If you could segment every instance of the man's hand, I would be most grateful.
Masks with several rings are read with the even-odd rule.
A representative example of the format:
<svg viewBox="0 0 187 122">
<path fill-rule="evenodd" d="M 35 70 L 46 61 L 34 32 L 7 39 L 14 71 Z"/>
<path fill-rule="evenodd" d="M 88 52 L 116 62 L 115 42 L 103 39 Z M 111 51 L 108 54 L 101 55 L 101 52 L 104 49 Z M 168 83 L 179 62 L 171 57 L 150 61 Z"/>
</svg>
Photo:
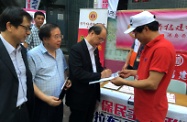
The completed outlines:
<svg viewBox="0 0 187 122">
<path fill-rule="evenodd" d="M 101 78 L 106 78 L 111 76 L 112 72 L 110 69 L 106 69 L 102 71 L 101 74 Z"/>
<path fill-rule="evenodd" d="M 123 70 L 119 72 L 120 77 L 125 78 L 129 78 L 127 77 L 131 76 L 131 70 L 123 69 Z"/>
<path fill-rule="evenodd" d="M 65 90 L 69 89 L 72 85 L 72 82 L 69 80 L 68 80 L 65 85 L 64 91 Z"/>
<path fill-rule="evenodd" d="M 136 76 L 137 72 L 137 70 L 133 70 L 123 69 L 125 70 L 121 70 L 119 73 L 120 77 L 124 78 L 128 78 L 130 76 Z"/>
<path fill-rule="evenodd" d="M 46 101 L 44 102 L 48 102 L 46 103 L 50 105 L 51 106 L 55 106 L 53 107 L 58 106 L 63 102 L 58 98 L 53 96 L 46 96 Z"/>
<path fill-rule="evenodd" d="M 126 81 L 125 79 L 124 81 L 124 79 L 120 77 L 117 77 L 113 79 L 112 78 L 111 82 L 116 85 L 118 86 L 125 85 Z"/>
</svg>

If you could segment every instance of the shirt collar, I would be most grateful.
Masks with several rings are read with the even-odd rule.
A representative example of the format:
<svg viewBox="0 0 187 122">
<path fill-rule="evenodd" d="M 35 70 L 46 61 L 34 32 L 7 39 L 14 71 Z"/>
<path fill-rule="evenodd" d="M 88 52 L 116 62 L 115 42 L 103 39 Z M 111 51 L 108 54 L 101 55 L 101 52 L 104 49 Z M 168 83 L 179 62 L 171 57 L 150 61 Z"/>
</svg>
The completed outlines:
<svg viewBox="0 0 187 122">
<path fill-rule="evenodd" d="M 9 55 L 14 51 L 16 50 L 20 51 L 21 50 L 21 46 L 20 45 L 16 48 L 15 48 L 3 38 L 3 37 L 0 33 L 0 37 L 4 45 L 7 50 Z"/>
<path fill-rule="evenodd" d="M 42 53 L 45 54 L 51 55 L 52 54 L 48 53 L 48 50 L 44 47 L 43 43 L 39 43 L 41 44 L 39 46 Z M 58 54 L 56 52 L 56 58 Z"/>
<path fill-rule="evenodd" d="M 39 47 L 40 47 L 42 53 L 45 54 L 43 53 L 48 53 L 47 49 L 44 47 L 43 43 L 40 43 Z"/>
<path fill-rule="evenodd" d="M 157 42 L 162 40 L 163 37 L 164 39 L 164 34 L 161 34 L 154 39 L 145 45 L 148 47 L 153 47 L 151 46 L 155 45 L 156 42 L 157 44 Z"/>
<path fill-rule="evenodd" d="M 85 39 L 84 39 L 86 43 L 87 47 L 89 51 L 93 51 L 97 48 L 95 48 Z"/>
<path fill-rule="evenodd" d="M 39 31 L 40 30 L 36 27 L 35 23 L 32 28 L 35 30 Z"/>
</svg>

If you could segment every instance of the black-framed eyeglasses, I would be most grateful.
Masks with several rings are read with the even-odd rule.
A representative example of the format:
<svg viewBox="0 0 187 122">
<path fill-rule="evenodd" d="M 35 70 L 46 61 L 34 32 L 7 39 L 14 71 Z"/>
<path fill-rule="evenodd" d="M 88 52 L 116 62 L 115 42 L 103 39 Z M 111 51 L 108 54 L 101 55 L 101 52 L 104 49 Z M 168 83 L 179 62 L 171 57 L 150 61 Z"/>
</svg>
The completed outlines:
<svg viewBox="0 0 187 122">
<path fill-rule="evenodd" d="M 31 31 L 32 28 L 30 27 L 25 26 L 20 24 L 19 26 L 23 27 L 26 31 Z"/>
</svg>

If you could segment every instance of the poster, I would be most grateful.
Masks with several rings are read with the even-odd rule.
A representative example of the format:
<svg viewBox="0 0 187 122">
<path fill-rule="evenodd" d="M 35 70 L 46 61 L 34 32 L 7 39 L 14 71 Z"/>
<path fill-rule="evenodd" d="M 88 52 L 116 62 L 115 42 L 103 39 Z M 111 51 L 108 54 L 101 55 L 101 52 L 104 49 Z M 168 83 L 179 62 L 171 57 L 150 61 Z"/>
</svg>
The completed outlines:
<svg viewBox="0 0 187 122">
<path fill-rule="evenodd" d="M 40 4 L 40 0 L 26 0 L 26 8 L 29 9 L 33 9 L 37 10 L 38 9 Z"/>
<path fill-rule="evenodd" d="M 105 27 L 107 27 L 107 9 L 80 9 L 79 23 L 78 38 L 78 42 L 82 40 L 83 38 L 87 36 L 88 32 L 88 29 L 94 25 L 95 24 L 100 23 L 104 24 Z M 105 47 L 106 41 L 105 41 L 100 45 L 98 46 L 100 58 L 100 63 L 101 61 L 102 66 L 104 66 L 104 61 Z"/>
<path fill-rule="evenodd" d="M 104 8 L 108 9 L 108 17 L 115 19 L 116 18 L 116 14 L 119 0 L 94 0 L 94 8 Z"/>
</svg>

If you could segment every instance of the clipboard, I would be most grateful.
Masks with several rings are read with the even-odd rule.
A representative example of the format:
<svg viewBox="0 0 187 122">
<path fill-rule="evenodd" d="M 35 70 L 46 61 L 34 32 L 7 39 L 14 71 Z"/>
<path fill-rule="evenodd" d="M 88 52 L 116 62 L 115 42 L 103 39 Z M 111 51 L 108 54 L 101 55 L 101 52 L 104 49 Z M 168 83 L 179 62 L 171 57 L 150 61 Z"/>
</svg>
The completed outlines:
<svg viewBox="0 0 187 122">
<path fill-rule="evenodd" d="M 111 74 L 111 76 L 107 78 L 103 78 L 99 80 L 89 82 L 89 84 L 93 84 L 107 81 L 114 79 L 115 77 L 119 77 L 119 71 L 116 72 Z"/>
<path fill-rule="evenodd" d="M 68 78 L 67 76 L 61 88 L 61 92 L 59 96 L 59 99 L 63 100 L 61 99 L 63 99 L 65 95 L 67 90 L 64 90 L 65 85 L 68 80 Z"/>
<path fill-rule="evenodd" d="M 65 86 L 66 82 L 67 82 L 69 77 L 66 77 L 66 78 L 61 88 L 61 90 L 63 90 Z"/>
</svg>

